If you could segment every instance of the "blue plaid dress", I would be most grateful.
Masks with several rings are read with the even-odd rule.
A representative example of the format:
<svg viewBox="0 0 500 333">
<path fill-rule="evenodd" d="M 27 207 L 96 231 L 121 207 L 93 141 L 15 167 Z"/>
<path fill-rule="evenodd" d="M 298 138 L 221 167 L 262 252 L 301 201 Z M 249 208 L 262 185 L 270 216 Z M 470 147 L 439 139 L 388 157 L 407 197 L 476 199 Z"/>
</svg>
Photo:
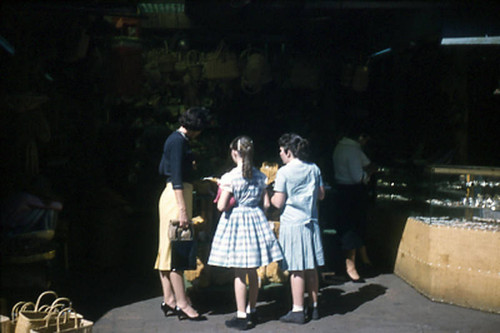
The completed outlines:
<svg viewBox="0 0 500 333">
<path fill-rule="evenodd" d="M 259 205 L 260 205 L 266 185 L 266 176 L 254 167 L 253 172 L 253 178 L 249 180 L 243 178 L 241 168 L 235 168 L 222 176 L 220 182 L 221 188 L 232 193 L 236 201 L 236 206 L 229 211 L 222 213 L 213 239 L 208 264 L 214 266 L 240 268 L 255 268 L 266 265 L 272 262 L 281 260 L 283 258 L 280 246 L 268 221 Z"/>
</svg>

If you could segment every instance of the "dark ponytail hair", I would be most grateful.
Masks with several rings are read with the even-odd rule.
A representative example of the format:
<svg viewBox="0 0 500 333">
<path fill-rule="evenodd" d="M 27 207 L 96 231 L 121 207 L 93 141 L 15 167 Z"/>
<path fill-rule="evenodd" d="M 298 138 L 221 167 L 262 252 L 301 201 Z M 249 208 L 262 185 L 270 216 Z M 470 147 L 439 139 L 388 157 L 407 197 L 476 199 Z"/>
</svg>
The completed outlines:
<svg viewBox="0 0 500 333">
<path fill-rule="evenodd" d="M 230 147 L 231 150 L 235 150 L 239 153 L 242 158 L 243 162 L 242 169 L 243 177 L 247 179 L 251 179 L 253 175 L 252 173 L 253 165 L 253 155 L 254 151 L 252 139 L 246 136 L 238 136 L 231 142 Z"/>
<path fill-rule="evenodd" d="M 278 141 L 279 146 L 284 148 L 285 151 L 291 151 L 294 156 L 295 157 L 303 161 L 308 161 L 310 153 L 309 150 L 309 142 L 307 139 L 303 138 L 297 134 L 293 133 L 286 133 L 281 136 Z"/>
</svg>

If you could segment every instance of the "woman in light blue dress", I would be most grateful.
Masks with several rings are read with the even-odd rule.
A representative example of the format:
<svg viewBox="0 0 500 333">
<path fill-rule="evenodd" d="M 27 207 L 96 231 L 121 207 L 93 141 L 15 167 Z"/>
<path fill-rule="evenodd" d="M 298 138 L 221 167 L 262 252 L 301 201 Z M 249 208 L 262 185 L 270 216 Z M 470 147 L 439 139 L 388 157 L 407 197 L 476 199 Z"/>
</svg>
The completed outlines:
<svg viewBox="0 0 500 333">
<path fill-rule="evenodd" d="M 311 316 L 314 320 L 319 319 L 317 306 L 319 285 L 317 266 L 324 266 L 324 257 L 320 229 L 318 221 L 318 200 L 324 199 L 325 193 L 320 170 L 315 163 L 307 162 L 308 156 L 308 141 L 296 134 L 291 133 L 282 135 L 279 140 L 280 156 L 285 165 L 278 170 L 274 187 L 274 194 L 271 199 L 271 203 L 276 207 L 282 210 L 280 217 L 280 228 L 279 239 L 284 255 L 281 268 L 290 272 L 290 277 L 293 306 L 292 310 L 280 318 L 280 321 L 301 324 L 305 323 L 304 304 L 304 292 L 307 286 L 309 296 L 312 301 Z"/>
<path fill-rule="evenodd" d="M 251 139 L 245 136 L 235 138 L 230 145 L 231 157 L 237 166 L 221 177 L 219 185 L 222 190 L 217 202 L 217 207 L 222 213 L 213 240 L 208 265 L 233 268 L 235 272 L 234 286 L 237 306 L 237 316 L 225 322 L 228 327 L 245 330 L 254 326 L 256 320 L 255 311 L 258 294 L 258 287 L 257 268 L 279 260 L 283 258 L 280 246 L 266 217 L 261 207 L 268 208 L 270 204 L 266 189 L 266 176 L 252 165 L 253 143 Z M 246 278 L 248 274 L 249 287 L 248 308 L 246 302 Z M 233 208 L 229 202 L 232 196 L 236 202 Z"/>
</svg>

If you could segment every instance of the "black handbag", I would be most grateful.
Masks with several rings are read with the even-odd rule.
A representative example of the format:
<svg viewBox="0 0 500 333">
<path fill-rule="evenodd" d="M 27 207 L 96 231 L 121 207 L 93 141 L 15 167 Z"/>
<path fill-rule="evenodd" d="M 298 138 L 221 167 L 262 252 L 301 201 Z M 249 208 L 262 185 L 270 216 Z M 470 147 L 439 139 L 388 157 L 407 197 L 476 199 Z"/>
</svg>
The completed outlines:
<svg viewBox="0 0 500 333">
<path fill-rule="evenodd" d="M 179 225 L 175 226 L 175 232 L 172 233 L 171 238 L 171 269 L 176 271 L 189 270 L 196 270 L 196 257 L 197 243 L 194 237 L 194 230 L 191 223 L 188 228 L 181 228 Z"/>
</svg>

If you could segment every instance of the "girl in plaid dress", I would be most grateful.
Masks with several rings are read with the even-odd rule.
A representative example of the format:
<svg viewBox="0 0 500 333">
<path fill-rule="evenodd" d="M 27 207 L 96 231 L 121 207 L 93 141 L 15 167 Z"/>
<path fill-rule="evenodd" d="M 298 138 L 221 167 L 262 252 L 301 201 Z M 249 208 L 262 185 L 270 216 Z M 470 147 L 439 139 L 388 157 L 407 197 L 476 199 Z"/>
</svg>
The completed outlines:
<svg viewBox="0 0 500 333">
<path fill-rule="evenodd" d="M 221 177 L 219 184 L 221 191 L 217 204 L 218 210 L 222 212 L 213 240 L 211 251 L 208 262 L 209 265 L 232 268 L 236 271 L 234 285 L 237 307 L 237 315 L 233 319 L 226 321 L 226 326 L 242 330 L 252 327 L 255 323 L 255 310 L 258 294 L 257 268 L 282 259 L 282 253 L 278 242 L 261 207 L 262 203 L 266 210 L 270 205 L 266 189 L 266 176 L 252 165 L 253 149 L 253 142 L 249 137 L 241 136 L 234 139 L 230 145 L 231 157 L 237 166 Z M 249 287 L 248 308 L 246 302 L 246 278 L 248 274 Z M 231 197 L 235 199 L 234 207 L 229 206 Z"/>
</svg>

